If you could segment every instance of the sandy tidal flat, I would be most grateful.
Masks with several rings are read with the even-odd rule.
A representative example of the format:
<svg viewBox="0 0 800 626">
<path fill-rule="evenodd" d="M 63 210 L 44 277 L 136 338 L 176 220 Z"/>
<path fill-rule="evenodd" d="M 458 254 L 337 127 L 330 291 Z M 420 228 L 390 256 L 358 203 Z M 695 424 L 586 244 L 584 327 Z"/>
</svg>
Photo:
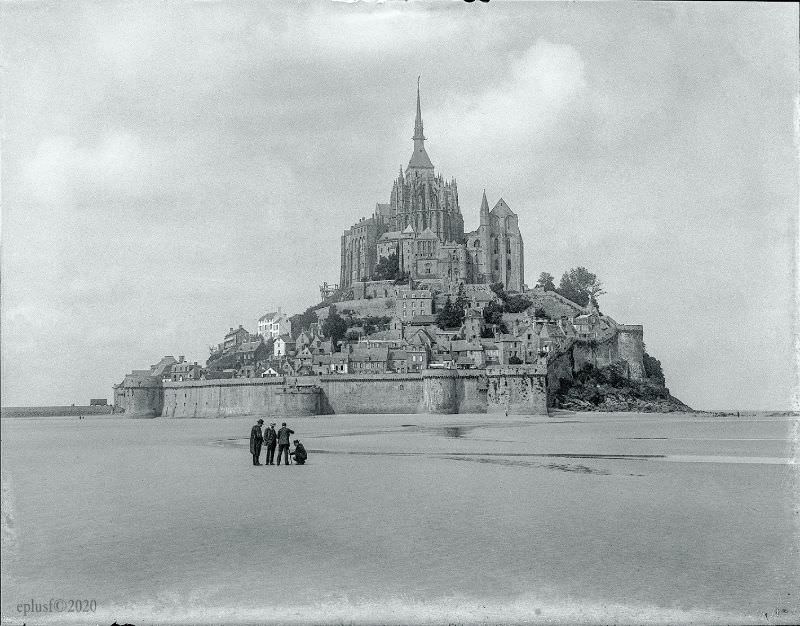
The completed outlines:
<svg viewBox="0 0 800 626">
<path fill-rule="evenodd" d="M 794 623 L 800 621 L 797 485 L 794 447 L 797 417 L 753 415 L 731 418 L 697 415 L 561 414 L 546 418 L 493 418 L 485 416 L 358 415 L 296 419 L 289 422 L 310 453 L 304 467 L 252 467 L 246 445 L 252 418 L 215 420 L 31 419 L 2 421 L 3 552 L 2 567 L 2 616 L 5 623 L 145 623 L 440 622 Z M 95 599 L 96 613 L 19 615 L 19 603 L 54 598 Z"/>
</svg>

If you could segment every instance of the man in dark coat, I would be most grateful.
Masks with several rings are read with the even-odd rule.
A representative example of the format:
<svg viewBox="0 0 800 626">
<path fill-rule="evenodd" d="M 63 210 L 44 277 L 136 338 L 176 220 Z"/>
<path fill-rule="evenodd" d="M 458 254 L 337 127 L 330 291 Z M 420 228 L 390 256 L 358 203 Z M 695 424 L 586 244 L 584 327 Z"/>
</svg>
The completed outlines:
<svg viewBox="0 0 800 626">
<path fill-rule="evenodd" d="M 289 438 L 291 434 L 294 434 L 294 431 L 286 427 L 285 421 L 277 433 L 278 439 L 278 446 L 277 465 L 280 466 L 281 462 L 281 455 L 283 452 L 284 458 L 284 462 L 287 466 L 289 463 Z"/>
<path fill-rule="evenodd" d="M 261 465 L 259 460 L 263 439 L 261 429 L 264 422 L 263 419 L 259 419 L 255 425 L 251 428 L 250 441 L 250 449 L 253 459 L 253 465 Z"/>
<path fill-rule="evenodd" d="M 295 448 L 294 452 L 291 453 L 291 455 L 294 459 L 297 465 L 301 465 L 305 464 L 307 457 L 307 453 L 302 443 L 298 440 L 294 440 Z"/>
<path fill-rule="evenodd" d="M 277 434 L 275 430 L 275 423 L 271 423 L 264 431 L 264 435 L 263 437 L 266 448 L 266 459 L 265 463 L 268 465 L 274 465 L 274 458 L 277 441 Z"/>
</svg>

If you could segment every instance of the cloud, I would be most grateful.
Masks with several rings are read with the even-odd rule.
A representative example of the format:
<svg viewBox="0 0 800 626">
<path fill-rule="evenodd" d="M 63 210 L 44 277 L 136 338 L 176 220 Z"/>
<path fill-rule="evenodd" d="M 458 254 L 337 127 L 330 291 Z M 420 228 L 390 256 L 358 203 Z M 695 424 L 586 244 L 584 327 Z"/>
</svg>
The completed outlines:
<svg viewBox="0 0 800 626">
<path fill-rule="evenodd" d="M 557 130 L 562 128 L 578 113 L 589 96 L 583 58 L 573 46 L 539 40 L 520 56 L 512 60 L 504 78 L 476 98 L 455 96 L 427 115 L 434 127 L 453 133 L 447 137 L 453 153 L 461 155 L 472 154 L 484 161 L 504 157 L 523 148 L 527 150 L 553 140 Z"/>
<path fill-rule="evenodd" d="M 31 201 L 57 205 L 73 205 L 82 195 L 104 193 L 132 195 L 142 194 L 146 190 L 145 181 L 156 169 L 158 165 L 153 155 L 144 149 L 136 136 L 123 131 L 106 134 L 99 143 L 93 146 L 81 147 L 73 138 L 65 136 L 49 137 L 40 142 L 33 156 L 23 167 L 23 193 Z"/>
</svg>

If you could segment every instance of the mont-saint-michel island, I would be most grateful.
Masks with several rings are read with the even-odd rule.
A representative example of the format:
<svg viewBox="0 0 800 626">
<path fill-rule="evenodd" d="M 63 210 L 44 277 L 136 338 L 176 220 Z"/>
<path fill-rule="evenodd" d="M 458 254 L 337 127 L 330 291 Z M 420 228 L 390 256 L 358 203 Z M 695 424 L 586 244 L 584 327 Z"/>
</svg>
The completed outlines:
<svg viewBox="0 0 800 626">
<path fill-rule="evenodd" d="M 502 197 L 490 202 L 484 190 L 475 211 L 462 212 L 457 182 L 437 172 L 426 150 L 420 90 L 418 82 L 411 157 L 392 182 L 388 202 L 377 203 L 370 217 L 362 217 L 341 234 L 339 284 L 321 282 L 319 303 L 294 316 L 278 306 L 261 314 L 253 324 L 231 326 L 203 363 L 167 354 L 145 369 L 133 369 L 114 389 L 113 411 L 132 417 L 219 417 L 240 415 L 305 416 L 346 413 L 483 413 L 511 415 L 547 415 L 550 408 L 598 411 L 672 412 L 692 410 L 669 393 L 659 360 L 646 352 L 642 325 L 619 322 L 599 308 L 602 282 L 584 266 L 571 268 L 556 285 L 554 277 L 543 270 L 532 288 L 526 282 L 525 245 L 519 227 L 519 216 Z M 465 228 L 473 219 L 478 224 L 472 231 Z"/>
<path fill-rule="evenodd" d="M 369 2 L 154 2 L 5 2 L 2 6 L 2 349 L 0 626 L 107 624 L 330 626 L 709 625 L 800 624 L 798 513 L 800 405 L 797 353 L 797 92 L 800 8 L 790 3 L 403 1 Z"/>
</svg>

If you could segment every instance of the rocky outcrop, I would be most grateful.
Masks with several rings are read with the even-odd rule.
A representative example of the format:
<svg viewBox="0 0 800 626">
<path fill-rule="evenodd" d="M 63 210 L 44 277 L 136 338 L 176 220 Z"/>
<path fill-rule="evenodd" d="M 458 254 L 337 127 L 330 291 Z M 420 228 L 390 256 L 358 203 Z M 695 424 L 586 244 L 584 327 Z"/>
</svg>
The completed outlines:
<svg viewBox="0 0 800 626">
<path fill-rule="evenodd" d="M 551 396 L 552 407 L 580 411 L 665 413 L 670 412 L 694 412 L 692 408 L 670 394 L 669 390 L 659 380 L 649 379 L 632 379 L 626 376 L 623 367 L 619 364 L 614 364 L 599 369 L 589 365 L 578 372 L 571 379 L 562 378 Z"/>
<path fill-rule="evenodd" d="M 688 412 L 694 412 L 694 410 L 676 398 L 670 395 L 665 399 L 651 401 L 628 397 L 623 394 L 610 394 L 603 398 L 602 403 L 596 404 L 577 398 L 567 398 L 561 404 L 561 408 L 578 411 L 623 412 L 652 413 Z"/>
</svg>

